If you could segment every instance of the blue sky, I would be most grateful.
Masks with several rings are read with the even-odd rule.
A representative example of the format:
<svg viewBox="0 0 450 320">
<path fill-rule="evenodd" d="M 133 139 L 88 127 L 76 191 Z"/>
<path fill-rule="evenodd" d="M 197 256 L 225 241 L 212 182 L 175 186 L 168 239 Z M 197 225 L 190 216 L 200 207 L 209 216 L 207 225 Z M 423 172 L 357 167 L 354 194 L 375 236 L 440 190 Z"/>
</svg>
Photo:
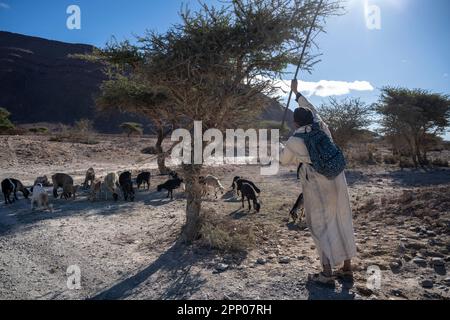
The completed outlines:
<svg viewBox="0 0 450 320">
<path fill-rule="evenodd" d="M 301 74 L 303 89 L 314 104 L 319 105 L 333 95 L 342 98 L 349 96 L 360 97 L 368 103 L 375 102 L 379 95 L 378 89 L 386 85 L 401 86 L 427 89 L 435 92 L 450 93 L 450 33 L 450 0 L 349 0 L 345 3 L 347 14 L 331 18 L 326 25 L 327 33 L 320 35 L 317 39 L 323 59 L 315 68 L 313 74 Z M 135 34 L 141 34 L 147 29 L 165 30 L 172 24 L 179 21 L 178 12 L 183 2 L 194 9 L 198 6 L 196 1 L 163 0 L 60 0 L 56 1 L 46 0 L 33 1 L 23 0 L 0 0 L 0 30 L 8 31 L 74 43 L 88 43 L 101 47 L 113 35 L 120 39 L 130 38 Z M 73 3 L 81 8 L 81 30 L 69 30 L 66 26 L 66 8 Z M 369 29 L 366 24 L 365 3 L 370 6 L 376 5 L 380 9 L 381 29 Z"/>
</svg>

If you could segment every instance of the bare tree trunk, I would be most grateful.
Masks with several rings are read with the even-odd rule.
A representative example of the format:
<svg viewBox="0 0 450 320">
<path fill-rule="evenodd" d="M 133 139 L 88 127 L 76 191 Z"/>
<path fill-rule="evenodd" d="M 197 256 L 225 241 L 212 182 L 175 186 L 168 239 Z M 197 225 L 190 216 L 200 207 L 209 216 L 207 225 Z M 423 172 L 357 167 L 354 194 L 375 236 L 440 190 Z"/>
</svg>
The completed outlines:
<svg viewBox="0 0 450 320">
<path fill-rule="evenodd" d="M 197 239 L 199 235 L 200 225 L 200 215 L 202 204 L 201 191 L 201 187 L 198 182 L 198 178 L 200 174 L 201 165 L 186 165 L 183 167 L 184 171 L 184 175 L 186 186 L 186 223 L 183 229 L 182 238 L 186 243 L 191 243 Z"/>
</svg>

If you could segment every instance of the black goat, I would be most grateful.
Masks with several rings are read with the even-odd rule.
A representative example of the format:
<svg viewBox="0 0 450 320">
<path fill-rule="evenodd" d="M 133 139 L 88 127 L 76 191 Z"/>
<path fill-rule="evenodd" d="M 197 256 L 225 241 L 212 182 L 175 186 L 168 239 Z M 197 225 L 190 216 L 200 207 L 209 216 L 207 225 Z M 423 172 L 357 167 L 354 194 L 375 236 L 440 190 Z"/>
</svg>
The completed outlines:
<svg viewBox="0 0 450 320">
<path fill-rule="evenodd" d="M 178 173 L 177 172 L 172 170 L 172 171 L 169 172 L 170 179 L 174 180 L 179 179 Z"/>
<path fill-rule="evenodd" d="M 296 223 L 299 218 L 302 219 L 304 215 L 304 197 L 303 193 L 301 193 L 298 198 L 296 202 L 290 212 L 290 216 L 293 220 L 294 223 Z M 298 211 L 300 208 L 301 212 L 301 213 L 299 217 Z"/>
<path fill-rule="evenodd" d="M 178 189 L 181 185 L 183 183 L 183 179 L 177 178 L 175 179 L 171 179 L 167 181 L 163 184 L 158 185 L 157 190 L 159 192 L 161 192 L 163 189 L 168 191 L 167 197 L 171 196 L 170 197 L 172 201 L 173 199 L 173 190 Z"/>
<path fill-rule="evenodd" d="M 302 220 L 305 214 L 304 209 L 304 197 L 303 193 L 301 193 L 296 201 L 296 202 L 290 212 L 290 216 L 293 220 L 294 223 L 296 223 L 298 219 Z M 300 172 L 303 166 L 303 163 L 300 163 L 297 170 L 297 179 L 300 180 Z M 300 216 L 299 217 L 298 211 L 300 208 L 301 212 Z M 307 175 L 305 179 L 308 179 Z"/>
<path fill-rule="evenodd" d="M 11 179 L 6 179 L 2 181 L 1 185 L 5 200 L 5 204 L 12 204 L 13 201 L 18 200 L 17 193 L 16 195 L 17 191 L 18 191 L 22 192 L 23 196 L 27 199 L 30 194 L 29 190 L 23 186 L 23 184 L 18 180 L 10 178 Z M 9 195 L 13 194 L 13 200 L 12 202 Z"/>
<path fill-rule="evenodd" d="M 147 190 L 151 189 L 150 188 L 150 183 L 151 173 L 149 172 L 143 172 L 138 175 L 136 180 L 137 184 L 137 189 L 139 190 L 142 184 L 145 190 L 145 186 L 147 183 Z"/>
<path fill-rule="evenodd" d="M 131 173 L 127 171 L 128 172 L 123 172 L 119 177 L 119 184 L 122 190 L 124 197 L 125 201 L 127 201 L 129 196 L 131 201 L 134 201 L 135 195 L 132 182 Z"/>
<path fill-rule="evenodd" d="M 243 182 L 241 185 L 242 203 L 242 208 L 246 208 L 244 202 L 246 197 L 248 202 L 249 208 L 249 212 L 251 209 L 251 205 L 250 201 L 252 200 L 253 202 L 254 208 L 258 213 L 260 210 L 260 204 L 257 199 L 256 192 L 256 191 L 252 185 L 248 183 Z"/>
<path fill-rule="evenodd" d="M 244 183 L 250 184 L 256 193 L 260 195 L 261 191 L 253 182 L 242 178 L 238 176 L 235 176 L 233 180 L 232 186 L 231 186 L 234 191 L 235 189 L 237 194 L 239 197 L 239 193 L 241 190 L 243 182 Z"/>
</svg>

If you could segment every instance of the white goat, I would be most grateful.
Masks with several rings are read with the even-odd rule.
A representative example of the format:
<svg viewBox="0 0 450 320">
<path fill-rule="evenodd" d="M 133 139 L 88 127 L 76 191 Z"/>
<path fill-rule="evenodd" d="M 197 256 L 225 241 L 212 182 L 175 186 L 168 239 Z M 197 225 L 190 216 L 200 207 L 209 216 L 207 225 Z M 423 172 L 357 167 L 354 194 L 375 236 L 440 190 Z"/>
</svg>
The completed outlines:
<svg viewBox="0 0 450 320">
<path fill-rule="evenodd" d="M 33 187 L 33 191 L 31 201 L 31 210 L 34 211 L 34 206 L 36 203 L 38 208 L 45 208 L 52 212 L 52 206 L 49 202 L 49 197 L 47 193 L 42 184 L 38 184 Z"/>
<path fill-rule="evenodd" d="M 208 193 L 208 189 L 213 188 L 215 196 L 217 200 L 217 194 L 219 190 L 223 195 L 225 189 L 218 178 L 214 176 L 210 175 L 209 175 L 205 177 L 200 177 L 199 183 L 200 182 L 203 186 L 203 194 L 204 194 Z"/>
</svg>

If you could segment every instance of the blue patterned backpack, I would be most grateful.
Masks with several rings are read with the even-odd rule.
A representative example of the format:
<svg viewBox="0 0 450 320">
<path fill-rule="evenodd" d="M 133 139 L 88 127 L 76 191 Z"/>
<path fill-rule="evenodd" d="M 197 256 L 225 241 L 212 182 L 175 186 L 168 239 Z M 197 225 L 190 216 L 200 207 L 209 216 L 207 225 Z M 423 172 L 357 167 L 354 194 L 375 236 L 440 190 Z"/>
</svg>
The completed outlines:
<svg viewBox="0 0 450 320">
<path fill-rule="evenodd" d="M 297 133 L 293 136 L 295 137 L 303 139 L 309 153 L 313 168 L 320 174 L 330 179 L 337 177 L 342 172 L 343 172 L 346 166 L 346 162 L 343 154 L 341 150 L 329 137 L 326 133 L 322 131 L 318 123 L 315 122 L 312 126 L 312 131 L 307 133 Z"/>
</svg>

